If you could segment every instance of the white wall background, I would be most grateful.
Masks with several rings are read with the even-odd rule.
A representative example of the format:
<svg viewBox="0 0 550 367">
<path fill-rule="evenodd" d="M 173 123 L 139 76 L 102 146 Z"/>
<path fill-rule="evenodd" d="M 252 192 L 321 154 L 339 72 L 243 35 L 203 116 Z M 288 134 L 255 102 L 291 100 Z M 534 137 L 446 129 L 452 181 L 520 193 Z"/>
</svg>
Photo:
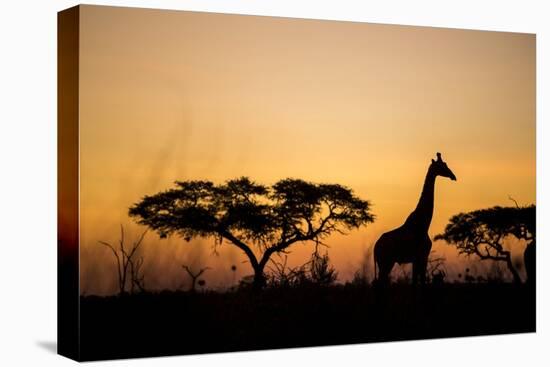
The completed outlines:
<svg viewBox="0 0 550 367">
<path fill-rule="evenodd" d="M 68 365 L 74 363 L 55 354 L 56 324 L 56 11 L 78 4 L 71 1 L 3 1 L 0 11 L 0 290 L 0 366 L 33 366 Z M 365 1 L 230 0 L 130 1 L 95 1 L 99 4 L 327 19 L 537 33 L 537 69 L 538 229 L 538 283 L 537 334 L 374 344 L 289 350 L 270 352 L 237 353 L 106 362 L 98 363 L 107 366 L 143 365 L 174 366 L 181 364 L 203 366 L 290 366 L 304 364 L 324 366 L 344 365 L 407 365 L 444 366 L 487 365 L 496 366 L 545 365 L 549 362 L 548 271 L 543 267 L 550 259 L 550 253 L 545 247 L 550 237 L 548 229 L 541 225 L 550 219 L 549 201 L 545 193 L 548 183 L 548 146 L 543 143 L 548 140 L 550 39 L 547 8 L 544 1 L 437 1 L 386 1 L 371 4 Z"/>
</svg>

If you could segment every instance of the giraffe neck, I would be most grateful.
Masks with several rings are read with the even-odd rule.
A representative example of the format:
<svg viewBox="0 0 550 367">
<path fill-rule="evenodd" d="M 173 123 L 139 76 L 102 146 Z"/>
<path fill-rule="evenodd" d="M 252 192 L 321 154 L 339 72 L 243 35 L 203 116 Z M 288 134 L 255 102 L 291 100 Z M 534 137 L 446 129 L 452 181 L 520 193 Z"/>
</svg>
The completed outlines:
<svg viewBox="0 0 550 367">
<path fill-rule="evenodd" d="M 411 224 L 420 229 L 428 231 L 432 219 L 434 206 L 434 192 L 436 175 L 432 173 L 432 169 L 428 169 L 419 201 L 414 211 L 412 212 L 407 220 L 407 223 Z"/>
</svg>

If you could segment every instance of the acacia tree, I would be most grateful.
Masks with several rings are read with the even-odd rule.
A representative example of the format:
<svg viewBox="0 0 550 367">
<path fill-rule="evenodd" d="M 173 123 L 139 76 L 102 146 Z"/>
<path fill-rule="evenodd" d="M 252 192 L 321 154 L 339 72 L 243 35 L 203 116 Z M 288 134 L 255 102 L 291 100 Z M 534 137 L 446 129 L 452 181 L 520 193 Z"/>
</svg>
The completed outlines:
<svg viewBox="0 0 550 367">
<path fill-rule="evenodd" d="M 442 239 L 456 246 L 460 254 L 475 255 L 482 260 L 492 260 L 505 262 L 516 283 L 521 283 L 521 279 L 512 262 L 510 250 L 505 249 L 504 244 L 505 239 L 512 236 L 518 239 L 527 241 L 528 247 L 535 242 L 535 213 L 536 209 L 534 205 L 523 207 L 504 207 L 496 206 L 491 208 L 478 210 L 467 213 L 461 213 L 452 217 L 444 232 L 436 236 L 435 240 Z"/>
<path fill-rule="evenodd" d="M 176 181 L 176 187 L 144 198 L 129 209 L 129 215 L 139 223 L 157 231 L 162 238 L 174 234 L 188 241 L 196 237 L 214 237 L 216 245 L 221 245 L 224 241 L 240 249 L 247 257 L 254 271 L 254 286 L 261 287 L 265 283 L 264 269 L 271 256 L 276 253 L 285 253 L 293 244 L 311 241 L 322 245 L 322 240 L 334 232 L 342 233 L 374 221 L 374 216 L 370 211 L 370 203 L 355 196 L 351 189 L 335 184 L 316 184 L 297 179 L 284 179 L 271 186 L 258 184 L 245 177 L 217 185 L 209 181 Z"/>
</svg>

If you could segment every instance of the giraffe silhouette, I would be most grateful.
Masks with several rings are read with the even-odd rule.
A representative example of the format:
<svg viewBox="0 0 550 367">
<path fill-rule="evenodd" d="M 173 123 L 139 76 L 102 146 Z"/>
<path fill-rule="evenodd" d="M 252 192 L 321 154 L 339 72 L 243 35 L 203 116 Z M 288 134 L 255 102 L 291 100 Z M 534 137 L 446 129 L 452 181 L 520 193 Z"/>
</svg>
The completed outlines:
<svg viewBox="0 0 550 367">
<path fill-rule="evenodd" d="M 395 263 L 413 263 L 413 285 L 420 279 L 421 283 L 425 283 L 427 262 L 432 245 L 428 232 L 432 219 L 434 206 L 434 190 L 436 177 L 441 176 L 456 181 L 456 177 L 441 158 L 441 154 L 437 152 L 437 160 L 432 160 L 427 172 L 420 198 L 415 210 L 410 214 L 403 225 L 391 231 L 382 234 L 375 244 L 374 251 L 375 281 L 379 284 L 387 284 L 389 280 L 389 275 Z M 376 279 L 376 269 L 378 265 L 378 276 Z"/>
</svg>

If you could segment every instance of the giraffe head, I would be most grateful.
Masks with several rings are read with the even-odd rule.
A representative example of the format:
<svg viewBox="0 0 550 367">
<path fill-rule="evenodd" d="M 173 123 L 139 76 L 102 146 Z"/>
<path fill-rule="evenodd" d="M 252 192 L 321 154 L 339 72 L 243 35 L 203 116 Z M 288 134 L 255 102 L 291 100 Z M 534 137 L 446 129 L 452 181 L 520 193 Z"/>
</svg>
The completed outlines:
<svg viewBox="0 0 550 367">
<path fill-rule="evenodd" d="M 446 162 L 443 161 L 441 157 L 441 153 L 437 152 L 437 160 L 432 159 L 432 162 L 430 168 L 435 175 L 436 176 L 440 176 L 450 178 L 451 180 L 456 181 L 456 177 L 449 167 L 448 167 Z"/>
</svg>

